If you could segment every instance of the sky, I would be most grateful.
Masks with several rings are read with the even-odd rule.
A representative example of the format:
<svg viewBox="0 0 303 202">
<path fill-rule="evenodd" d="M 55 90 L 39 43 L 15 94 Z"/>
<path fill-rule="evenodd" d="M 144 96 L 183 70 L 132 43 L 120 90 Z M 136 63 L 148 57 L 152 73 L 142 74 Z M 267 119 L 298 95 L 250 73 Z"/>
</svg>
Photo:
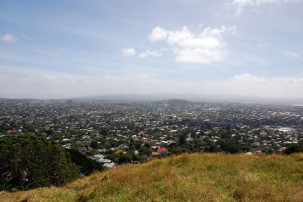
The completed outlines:
<svg viewBox="0 0 303 202">
<path fill-rule="evenodd" d="M 117 1 L 97 0 L 1 0 L 0 5 L 0 98 L 65 98 L 100 95 L 117 94 L 191 94 L 252 96 L 274 98 L 303 98 L 303 0 L 143 0 L 121 0 Z"/>
</svg>

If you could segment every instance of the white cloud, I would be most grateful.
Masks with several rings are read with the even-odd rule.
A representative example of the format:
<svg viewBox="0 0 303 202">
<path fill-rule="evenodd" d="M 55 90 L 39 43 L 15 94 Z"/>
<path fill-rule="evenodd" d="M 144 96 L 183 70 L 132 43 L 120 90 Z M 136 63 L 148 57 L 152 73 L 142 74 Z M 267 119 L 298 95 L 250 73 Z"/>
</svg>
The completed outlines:
<svg viewBox="0 0 303 202">
<path fill-rule="evenodd" d="M 177 51 L 176 61 L 178 62 L 191 63 L 209 63 L 213 61 L 217 61 L 222 59 L 222 53 L 219 51 L 215 51 L 206 49 L 194 48 L 195 49 L 189 48 L 185 48 Z"/>
<path fill-rule="evenodd" d="M 138 55 L 140 56 L 138 57 L 142 58 L 149 57 L 150 56 L 155 57 L 159 57 L 162 55 L 160 53 L 155 50 L 149 51 L 151 50 L 146 50 Z"/>
<path fill-rule="evenodd" d="M 236 12 L 235 15 L 238 16 L 242 13 L 245 7 L 250 7 L 263 5 L 268 4 L 277 4 L 286 2 L 290 2 L 292 0 L 233 0 L 232 3 L 232 5 L 236 8 Z"/>
<path fill-rule="evenodd" d="M 18 39 L 16 37 L 11 34 L 6 33 L 5 35 L 4 33 L 4 35 L 0 37 L 2 41 L 10 42 L 14 42 Z"/>
<path fill-rule="evenodd" d="M 287 56 L 294 57 L 292 58 L 300 59 L 301 57 L 298 53 L 291 51 L 282 51 L 283 54 Z"/>
<path fill-rule="evenodd" d="M 169 31 L 159 27 L 154 28 L 149 37 L 152 42 L 163 40 L 167 42 L 167 44 L 171 46 L 173 50 L 176 55 L 176 61 L 186 63 L 210 63 L 214 61 L 222 60 L 225 52 L 223 49 L 224 43 L 222 35 L 235 29 L 235 27 L 229 28 L 223 26 L 220 28 L 213 28 L 213 29 L 209 27 L 205 28 L 203 32 L 196 36 L 189 31 L 187 27 L 183 27 L 183 29 L 178 31 Z"/>
<path fill-rule="evenodd" d="M 136 54 L 136 53 L 135 49 L 131 48 L 125 48 L 121 49 L 121 51 L 124 57 L 125 56 L 135 56 Z"/>
<path fill-rule="evenodd" d="M 157 41 L 166 39 L 166 38 L 168 34 L 169 33 L 165 30 L 159 27 L 155 27 L 157 28 L 154 28 L 152 32 L 149 36 L 150 41 L 155 42 Z"/>
<path fill-rule="evenodd" d="M 35 52 L 43 55 L 54 56 L 59 56 L 59 54 L 54 52 L 40 50 L 38 49 L 34 50 Z"/>
</svg>

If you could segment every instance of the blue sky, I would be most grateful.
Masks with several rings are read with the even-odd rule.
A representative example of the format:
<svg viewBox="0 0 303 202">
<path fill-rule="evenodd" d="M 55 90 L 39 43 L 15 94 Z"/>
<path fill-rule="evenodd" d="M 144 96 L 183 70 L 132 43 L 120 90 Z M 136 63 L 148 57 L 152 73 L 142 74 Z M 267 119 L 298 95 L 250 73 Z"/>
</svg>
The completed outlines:
<svg viewBox="0 0 303 202">
<path fill-rule="evenodd" d="M 155 0 L 151 1 L 133 0 L 108 1 L 102 0 L 51 0 L 40 1 L 36 0 L 5 0 L 0 2 L 0 97 L 58 98 L 121 93 L 180 93 L 237 95 L 247 96 L 303 98 L 303 21 L 303 0 L 215 0 L 211 1 L 193 0 Z"/>
</svg>

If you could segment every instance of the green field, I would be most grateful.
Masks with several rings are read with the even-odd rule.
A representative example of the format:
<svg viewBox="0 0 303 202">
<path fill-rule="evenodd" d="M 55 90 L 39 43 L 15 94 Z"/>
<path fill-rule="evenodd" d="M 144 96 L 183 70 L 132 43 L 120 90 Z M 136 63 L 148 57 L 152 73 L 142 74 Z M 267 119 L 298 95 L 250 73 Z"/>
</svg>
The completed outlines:
<svg viewBox="0 0 303 202">
<path fill-rule="evenodd" d="M 143 164 L 129 165 L 124 165 L 102 172 L 97 172 L 87 177 L 77 180 L 62 187 L 58 187 L 40 188 L 28 191 L 23 191 L 12 193 L 4 192 L 0 192 L 0 201 L 303 201 L 303 154 L 294 154 L 289 156 L 283 155 L 272 155 L 266 156 L 262 154 L 254 155 L 239 154 L 235 155 L 201 153 L 199 154 L 184 154 L 177 156 L 168 157 L 164 159 L 155 159 Z"/>
</svg>

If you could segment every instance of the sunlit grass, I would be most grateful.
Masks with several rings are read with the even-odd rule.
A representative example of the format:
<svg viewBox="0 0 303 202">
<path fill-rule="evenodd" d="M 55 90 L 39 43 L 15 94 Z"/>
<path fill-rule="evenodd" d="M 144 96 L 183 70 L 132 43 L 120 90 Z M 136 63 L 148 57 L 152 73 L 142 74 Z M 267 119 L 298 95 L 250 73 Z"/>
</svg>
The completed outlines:
<svg viewBox="0 0 303 202">
<path fill-rule="evenodd" d="M 156 159 L 143 164 L 133 165 L 125 165 L 100 173 L 97 172 L 88 177 L 82 178 L 63 187 L 59 187 L 41 188 L 24 192 L 9 193 L 5 192 L 0 192 L 0 201 L 98 201 L 102 200 L 107 201 L 212 201 L 303 201 L 303 154 L 296 154 L 291 156 L 273 155 L 268 156 L 262 155 L 247 155 L 243 154 L 233 155 L 200 153 L 202 154 L 183 154 L 179 156 L 174 156 L 163 159 Z"/>
</svg>

